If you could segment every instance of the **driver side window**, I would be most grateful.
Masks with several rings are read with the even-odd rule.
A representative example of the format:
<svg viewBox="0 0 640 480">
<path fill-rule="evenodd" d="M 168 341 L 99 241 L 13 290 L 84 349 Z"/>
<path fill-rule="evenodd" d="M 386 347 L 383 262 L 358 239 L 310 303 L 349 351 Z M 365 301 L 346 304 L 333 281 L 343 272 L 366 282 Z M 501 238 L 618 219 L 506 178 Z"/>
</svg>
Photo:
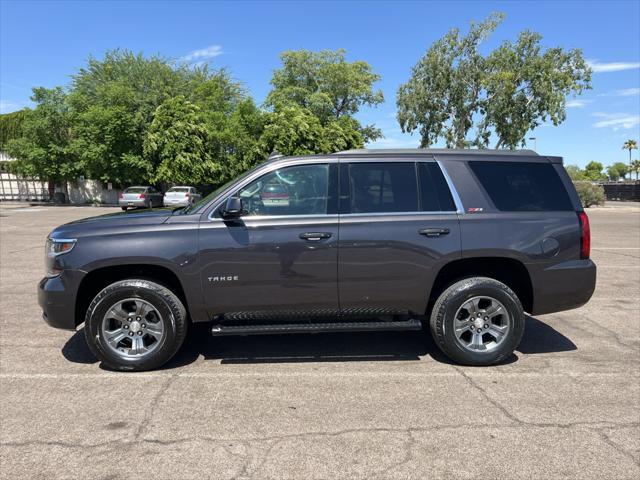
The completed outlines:
<svg viewBox="0 0 640 480">
<path fill-rule="evenodd" d="M 269 216 L 327 214 L 329 195 L 329 164 L 312 164 L 286 167 L 279 169 L 264 175 L 238 191 L 235 195 L 241 198 L 243 202 L 244 216 Z"/>
</svg>

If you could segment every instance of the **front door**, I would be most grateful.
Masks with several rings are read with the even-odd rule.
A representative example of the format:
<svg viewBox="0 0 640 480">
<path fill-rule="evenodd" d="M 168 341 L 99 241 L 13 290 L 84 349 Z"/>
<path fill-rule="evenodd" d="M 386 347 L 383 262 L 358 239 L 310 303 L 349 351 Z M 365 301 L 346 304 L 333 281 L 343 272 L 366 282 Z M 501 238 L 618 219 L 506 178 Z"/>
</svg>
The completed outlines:
<svg viewBox="0 0 640 480">
<path fill-rule="evenodd" d="M 338 277 L 341 312 L 344 316 L 372 316 L 410 314 L 424 315 L 428 301 L 428 294 L 439 269 L 447 262 L 460 257 L 460 229 L 455 204 L 439 166 L 435 161 L 404 161 L 400 159 L 390 161 L 352 160 L 342 163 L 340 169 L 340 231 Z"/>
<path fill-rule="evenodd" d="M 338 216 L 337 211 L 337 163 L 327 162 L 288 166 L 271 170 L 240 188 L 231 195 L 242 198 L 244 214 L 237 220 L 225 221 L 215 211 L 212 218 L 201 224 L 199 240 L 201 260 L 201 279 L 206 305 L 211 316 L 223 322 L 250 321 L 281 321 L 319 318 L 338 315 L 337 273 Z"/>
</svg>

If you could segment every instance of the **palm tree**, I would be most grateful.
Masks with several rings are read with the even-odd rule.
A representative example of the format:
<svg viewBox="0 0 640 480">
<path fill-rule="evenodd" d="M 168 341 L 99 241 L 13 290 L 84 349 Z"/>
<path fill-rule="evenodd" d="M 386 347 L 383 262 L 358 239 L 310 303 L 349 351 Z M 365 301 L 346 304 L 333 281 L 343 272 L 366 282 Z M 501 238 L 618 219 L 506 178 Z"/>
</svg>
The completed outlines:
<svg viewBox="0 0 640 480">
<path fill-rule="evenodd" d="M 638 178 L 640 171 L 640 160 L 635 160 L 631 162 L 631 172 L 635 172 L 636 176 L 636 180 L 638 180 Z"/>
<path fill-rule="evenodd" d="M 632 163 L 631 158 L 632 150 L 633 150 L 638 148 L 636 140 L 630 139 L 623 143 L 622 149 L 627 149 L 629 152 L 629 160 L 630 172 L 631 170 L 631 165 Z"/>
</svg>

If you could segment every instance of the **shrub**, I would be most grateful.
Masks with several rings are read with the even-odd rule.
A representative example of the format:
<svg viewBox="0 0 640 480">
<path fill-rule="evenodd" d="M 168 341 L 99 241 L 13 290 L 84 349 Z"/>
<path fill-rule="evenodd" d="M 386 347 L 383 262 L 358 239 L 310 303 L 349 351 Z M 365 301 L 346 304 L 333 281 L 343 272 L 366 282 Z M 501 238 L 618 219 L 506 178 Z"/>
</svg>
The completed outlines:
<svg viewBox="0 0 640 480">
<path fill-rule="evenodd" d="M 582 204 L 585 209 L 593 205 L 603 205 L 605 197 L 604 194 L 604 189 L 601 185 L 597 185 L 587 181 L 576 181 L 574 184 Z"/>
</svg>

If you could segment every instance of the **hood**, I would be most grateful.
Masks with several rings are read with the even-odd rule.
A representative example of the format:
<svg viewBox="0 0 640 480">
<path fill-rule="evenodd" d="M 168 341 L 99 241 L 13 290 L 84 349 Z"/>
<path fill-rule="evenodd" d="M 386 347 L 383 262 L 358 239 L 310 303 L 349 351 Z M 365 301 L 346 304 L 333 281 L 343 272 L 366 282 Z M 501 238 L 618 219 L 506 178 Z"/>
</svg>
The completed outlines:
<svg viewBox="0 0 640 480">
<path fill-rule="evenodd" d="M 79 236 L 88 235 L 108 231 L 121 231 L 134 230 L 139 227 L 149 225 L 156 225 L 164 223 L 173 213 L 173 209 L 169 208 L 155 208 L 113 213 L 80 219 L 60 226 L 55 229 L 51 233 L 51 237 L 56 238 L 75 238 Z"/>
</svg>

